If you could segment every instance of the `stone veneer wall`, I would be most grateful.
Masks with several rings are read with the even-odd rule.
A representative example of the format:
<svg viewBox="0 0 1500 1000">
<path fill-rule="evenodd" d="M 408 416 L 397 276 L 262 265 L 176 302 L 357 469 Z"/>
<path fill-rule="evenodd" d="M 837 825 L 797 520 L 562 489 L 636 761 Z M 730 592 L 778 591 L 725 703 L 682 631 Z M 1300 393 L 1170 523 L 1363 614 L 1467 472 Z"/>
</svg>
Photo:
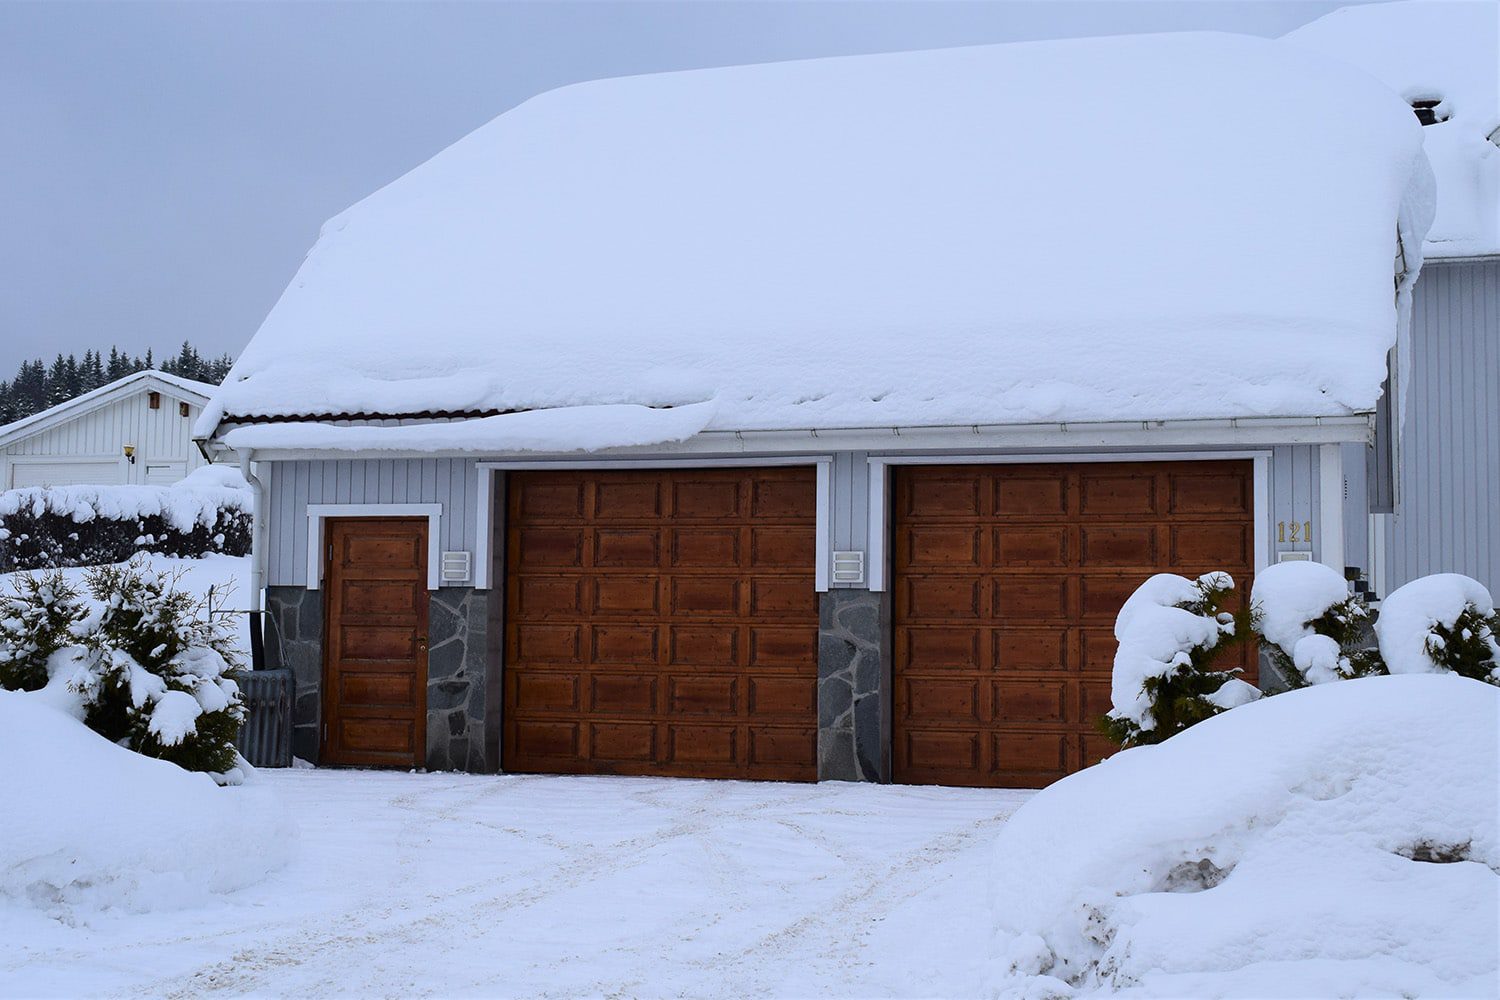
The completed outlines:
<svg viewBox="0 0 1500 1000">
<path fill-rule="evenodd" d="M 323 592 L 296 586 L 273 586 L 266 589 L 265 652 L 268 668 L 289 667 L 294 675 L 292 748 L 294 756 L 313 763 L 319 762 L 320 746 L 323 615 Z"/>
<path fill-rule="evenodd" d="M 849 589 L 834 589 L 820 595 L 819 681 L 818 690 L 819 732 L 818 736 L 819 780 L 890 781 L 890 703 L 891 689 L 889 635 L 889 594 Z"/>
<path fill-rule="evenodd" d="M 445 588 L 430 592 L 426 756 L 428 769 L 494 772 L 498 763 L 497 749 L 486 737 L 486 690 L 491 679 L 487 671 L 487 642 L 492 592 L 466 588 Z"/>
<path fill-rule="evenodd" d="M 491 598 L 490 593 L 469 588 L 446 588 L 430 592 L 426 767 L 433 770 L 495 771 L 499 757 L 493 731 L 487 737 L 485 707 L 487 690 L 492 680 L 488 675 L 486 652 Z M 293 727 L 293 755 L 319 764 L 323 657 L 323 591 L 295 587 L 269 587 L 266 595 L 266 654 L 268 667 L 291 667 L 294 676 Z"/>
</svg>

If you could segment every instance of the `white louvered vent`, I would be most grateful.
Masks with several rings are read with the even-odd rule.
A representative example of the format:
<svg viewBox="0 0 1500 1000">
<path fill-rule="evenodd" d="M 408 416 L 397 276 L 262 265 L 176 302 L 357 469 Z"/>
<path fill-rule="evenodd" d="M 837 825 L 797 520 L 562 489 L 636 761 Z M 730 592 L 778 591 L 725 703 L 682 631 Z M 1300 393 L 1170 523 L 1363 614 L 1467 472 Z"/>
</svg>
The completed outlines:
<svg viewBox="0 0 1500 1000">
<path fill-rule="evenodd" d="M 441 581 L 445 583 L 461 583 L 469 581 L 471 574 L 471 553 L 467 551 L 444 551 L 441 555 Z"/>
<path fill-rule="evenodd" d="M 833 556 L 833 563 L 832 582 L 837 583 L 851 583 L 856 584 L 863 583 L 865 578 L 864 559 L 864 551 L 834 551 Z"/>
</svg>

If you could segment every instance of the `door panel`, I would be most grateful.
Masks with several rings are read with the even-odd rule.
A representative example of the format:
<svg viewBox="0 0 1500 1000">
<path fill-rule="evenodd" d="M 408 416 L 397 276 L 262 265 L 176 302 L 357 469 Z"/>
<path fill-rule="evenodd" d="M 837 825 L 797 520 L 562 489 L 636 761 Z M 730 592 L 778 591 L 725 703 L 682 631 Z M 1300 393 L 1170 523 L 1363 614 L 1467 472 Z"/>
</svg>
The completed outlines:
<svg viewBox="0 0 1500 1000">
<path fill-rule="evenodd" d="M 425 763 L 425 694 L 427 678 L 427 521 L 423 519 L 352 518 L 328 520 L 325 530 L 327 550 L 324 578 L 326 608 L 323 759 L 324 763 L 411 768 Z"/>
<path fill-rule="evenodd" d="M 894 770 L 896 781 L 983 786 L 1040 787 L 1107 756 L 1114 749 L 1095 729 L 1096 720 L 1108 710 L 1116 617 L 1125 599 L 1154 572 L 1173 572 L 1192 577 L 1214 569 L 1229 571 L 1244 595 L 1252 585 L 1252 470 L 1247 461 L 899 467 L 894 481 Z M 1255 651 L 1244 647 L 1225 666 L 1241 666 L 1254 681 Z"/>
<path fill-rule="evenodd" d="M 811 469 L 756 469 L 516 472 L 507 477 L 507 607 L 502 766 L 508 771 L 635 774 L 794 780 L 816 779 L 817 596 L 814 590 L 815 478 Z"/>
</svg>

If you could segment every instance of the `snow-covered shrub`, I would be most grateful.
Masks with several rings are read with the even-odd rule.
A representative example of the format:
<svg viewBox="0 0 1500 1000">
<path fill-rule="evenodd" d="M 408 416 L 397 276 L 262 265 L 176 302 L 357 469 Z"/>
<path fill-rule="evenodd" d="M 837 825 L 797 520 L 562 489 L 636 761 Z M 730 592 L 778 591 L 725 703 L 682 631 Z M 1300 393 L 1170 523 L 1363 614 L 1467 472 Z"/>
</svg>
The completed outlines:
<svg viewBox="0 0 1500 1000">
<path fill-rule="evenodd" d="M 1435 574 L 1415 580 L 1393 591 L 1382 603 L 1375 629 L 1383 655 L 1391 673 L 1451 672 L 1500 685 L 1500 619 L 1487 588 L 1471 578 L 1458 574 Z"/>
<path fill-rule="evenodd" d="M 176 578 L 127 564 L 94 568 L 86 575 L 88 590 L 99 608 L 74 629 L 88 654 L 80 660 L 68 684 L 83 700 L 86 724 L 104 737 L 144 754 L 167 760 L 189 770 L 206 771 L 234 781 L 240 760 L 233 743 L 243 716 L 238 688 L 228 676 L 239 664 L 227 616 L 220 614 L 220 598 L 212 589 L 203 597 L 176 586 Z"/>
<path fill-rule="evenodd" d="M 287 860 L 294 831 L 272 788 L 252 780 L 241 788 L 220 789 L 207 777 L 128 751 L 90 731 L 74 717 L 49 705 L 45 693 L 0 692 L 0 800 L 5 806 L 0 842 L 0 906 L 35 907 L 71 921 L 73 913 L 109 907 L 138 912 L 203 905 L 213 894 L 229 892 L 257 883 Z"/>
<path fill-rule="evenodd" d="M 1003 827 L 995 841 L 992 895 L 1001 996 L 1066 996 L 1076 989 L 1133 987 L 1140 996 L 1494 996 L 1500 931 L 1500 756 L 1496 752 L 1500 690 L 1465 678 L 1446 676 L 1375 676 L 1292 691 L 1222 714 L 1161 745 L 1125 752 L 1049 786 L 1023 805 Z"/>
<path fill-rule="evenodd" d="M 1215 670 L 1212 663 L 1225 649 L 1244 638 L 1243 622 L 1224 608 L 1235 584 L 1227 573 L 1214 572 L 1193 580 L 1172 574 L 1158 574 L 1145 581 L 1124 604 L 1117 618 L 1115 633 L 1118 644 L 1112 675 L 1112 710 L 1101 724 L 1103 733 L 1124 746 L 1158 743 L 1213 715 L 1259 697 L 1256 688 L 1234 677 L 1240 669 Z"/>
<path fill-rule="evenodd" d="M 241 556 L 249 551 L 251 528 L 251 497 L 247 489 L 236 488 L 226 474 L 216 472 L 214 477 L 192 477 L 175 486 L 80 486 L 18 489 L 0 493 L 0 572 L 124 562 L 139 552 L 154 552 L 182 558 L 194 558 L 213 553 Z"/>
<path fill-rule="evenodd" d="M 1371 614 L 1362 595 L 1351 593 L 1345 578 L 1328 566 L 1310 560 L 1274 564 L 1261 571 L 1252 588 L 1252 628 L 1265 642 L 1263 648 L 1287 684 L 1292 688 L 1387 672 L 1378 651 L 1367 643 Z"/>
<path fill-rule="evenodd" d="M 18 574 L 10 580 L 11 592 L 0 594 L 0 689 L 32 691 L 45 687 L 49 679 L 49 661 L 58 650 L 76 643 L 75 628 L 88 612 L 78 593 L 59 571 L 45 573 Z"/>
</svg>

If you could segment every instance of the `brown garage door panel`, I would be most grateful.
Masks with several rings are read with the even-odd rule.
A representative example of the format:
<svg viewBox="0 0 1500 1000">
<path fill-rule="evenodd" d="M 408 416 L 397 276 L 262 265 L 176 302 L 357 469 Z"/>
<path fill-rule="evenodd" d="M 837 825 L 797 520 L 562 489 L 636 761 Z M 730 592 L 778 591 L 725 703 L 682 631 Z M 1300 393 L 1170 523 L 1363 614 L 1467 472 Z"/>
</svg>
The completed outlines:
<svg viewBox="0 0 1500 1000">
<path fill-rule="evenodd" d="M 1114 621 L 1123 602 L 1147 576 L 1160 571 L 1193 576 L 1212 570 L 1228 570 L 1246 594 L 1253 562 L 1251 463 L 1239 461 L 924 467 L 898 468 L 894 488 L 895 617 L 894 764 L 897 781 L 1038 787 L 1102 758 L 1113 749 L 1094 729 L 1095 721 L 1109 709 Z M 1253 667 L 1253 651 L 1244 647 L 1225 666 Z"/>
<path fill-rule="evenodd" d="M 815 478 L 811 468 L 777 469 L 517 472 L 509 476 L 503 766 L 506 770 L 814 780 L 816 776 L 817 596 L 814 589 Z"/>
</svg>

